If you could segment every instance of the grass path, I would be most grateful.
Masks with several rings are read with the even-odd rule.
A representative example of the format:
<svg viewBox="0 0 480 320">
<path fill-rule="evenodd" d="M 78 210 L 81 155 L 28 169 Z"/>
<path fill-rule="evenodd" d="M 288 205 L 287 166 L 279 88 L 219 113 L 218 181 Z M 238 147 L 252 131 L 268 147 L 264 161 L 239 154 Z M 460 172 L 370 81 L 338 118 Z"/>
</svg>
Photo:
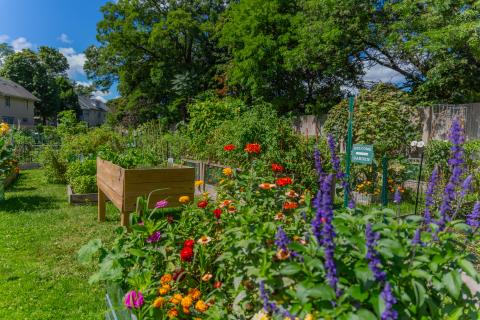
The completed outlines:
<svg viewBox="0 0 480 320">
<path fill-rule="evenodd" d="M 41 170 L 23 171 L 17 183 L 7 191 L 6 199 L 0 206 L 0 319 L 36 319 L 40 320 L 49 319 L 104 319 L 104 290 L 101 285 L 91 286 L 87 282 L 92 270 L 79 264 L 76 259 L 76 253 L 81 246 L 93 238 L 100 238 L 104 241 L 111 240 L 114 228 L 118 226 L 118 215 L 113 207 L 108 207 L 107 223 L 99 224 L 96 220 L 96 206 L 70 206 L 66 200 L 66 189 L 64 185 L 52 185 L 44 182 Z"/>
</svg>

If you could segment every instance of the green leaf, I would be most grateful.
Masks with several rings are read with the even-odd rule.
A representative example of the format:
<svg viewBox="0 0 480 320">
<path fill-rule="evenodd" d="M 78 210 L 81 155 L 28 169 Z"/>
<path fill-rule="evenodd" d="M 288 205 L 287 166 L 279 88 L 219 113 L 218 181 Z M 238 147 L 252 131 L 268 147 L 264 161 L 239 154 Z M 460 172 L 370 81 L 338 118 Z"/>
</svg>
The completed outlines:
<svg viewBox="0 0 480 320">
<path fill-rule="evenodd" d="M 357 315 L 360 319 L 365 320 L 376 320 L 377 318 L 371 311 L 364 309 L 360 309 L 357 313 Z"/>
<path fill-rule="evenodd" d="M 460 259 L 458 262 L 459 265 L 464 272 L 471 277 L 475 279 L 478 279 L 478 274 L 473 264 L 469 261 L 465 259 Z"/>
<path fill-rule="evenodd" d="M 428 281 L 430 280 L 432 276 L 427 272 L 423 270 L 419 269 L 416 269 L 412 271 L 411 274 L 413 277 L 418 278 L 424 279 Z"/>
<path fill-rule="evenodd" d="M 458 299 L 459 296 L 461 291 L 462 282 L 459 273 L 455 271 L 451 271 L 443 276 L 442 281 L 446 288 L 449 293 L 453 298 Z"/>
<path fill-rule="evenodd" d="M 329 301 L 335 299 L 335 293 L 333 289 L 329 286 L 324 284 L 317 284 L 310 288 L 306 289 L 307 295 L 313 298 L 318 299 L 325 300 Z"/>
<path fill-rule="evenodd" d="M 302 266 L 296 263 L 290 263 L 286 265 L 280 270 L 280 274 L 288 276 L 293 275 L 301 271 L 302 271 Z"/>
<path fill-rule="evenodd" d="M 422 284 L 417 281 L 412 279 L 412 282 L 414 290 L 416 302 L 416 306 L 419 307 L 420 307 L 424 304 L 425 300 L 426 290 Z"/>
<path fill-rule="evenodd" d="M 365 301 L 369 296 L 368 292 L 362 290 L 360 286 L 361 285 L 353 285 L 348 289 L 347 294 L 351 295 L 353 298 L 361 302 Z"/>
<path fill-rule="evenodd" d="M 360 281 L 364 283 L 370 280 L 372 280 L 374 279 L 373 275 L 371 271 L 368 267 L 367 265 L 361 265 L 363 264 L 355 266 L 354 271 L 356 278 Z"/>
<path fill-rule="evenodd" d="M 139 257 L 146 257 L 148 256 L 147 252 L 141 249 L 133 248 L 129 248 L 128 251 L 130 254 Z"/>
<path fill-rule="evenodd" d="M 103 246 L 102 241 L 99 239 L 94 239 L 89 241 L 86 245 L 82 246 L 78 252 L 78 259 L 80 263 L 85 264 L 91 263 L 93 259 L 93 257 Z"/>
</svg>

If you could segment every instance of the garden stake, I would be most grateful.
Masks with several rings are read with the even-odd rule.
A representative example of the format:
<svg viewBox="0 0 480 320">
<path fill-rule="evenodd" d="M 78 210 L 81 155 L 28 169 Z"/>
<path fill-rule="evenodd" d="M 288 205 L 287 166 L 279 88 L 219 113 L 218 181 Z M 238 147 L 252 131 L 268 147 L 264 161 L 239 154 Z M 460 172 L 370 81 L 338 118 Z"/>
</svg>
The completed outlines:
<svg viewBox="0 0 480 320">
<path fill-rule="evenodd" d="M 420 165 L 418 178 L 417 185 L 416 197 L 415 208 L 415 215 L 417 215 L 417 211 L 419 199 L 419 191 L 422 172 L 423 163 L 424 155 L 423 151 L 421 152 Z"/>
<path fill-rule="evenodd" d="M 350 179 L 351 155 L 352 145 L 353 141 L 352 133 L 353 135 L 352 129 L 353 131 L 353 122 L 354 102 L 354 98 L 352 95 L 349 99 L 349 114 L 348 131 L 346 151 L 346 174 L 344 179 L 347 181 L 351 180 Z M 348 190 L 344 190 L 344 208 L 348 208 L 349 197 Z"/>
</svg>

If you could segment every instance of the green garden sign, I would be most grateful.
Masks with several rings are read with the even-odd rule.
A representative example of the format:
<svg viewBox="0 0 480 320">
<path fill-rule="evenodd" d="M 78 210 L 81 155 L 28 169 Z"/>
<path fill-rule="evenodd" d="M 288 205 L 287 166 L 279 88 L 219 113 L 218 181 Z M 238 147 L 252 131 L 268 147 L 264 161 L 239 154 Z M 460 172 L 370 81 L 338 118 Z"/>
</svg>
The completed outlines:
<svg viewBox="0 0 480 320">
<path fill-rule="evenodd" d="M 371 164 L 373 161 L 374 156 L 373 145 L 355 144 L 354 143 L 351 154 L 351 158 L 353 163 L 367 164 Z"/>
</svg>

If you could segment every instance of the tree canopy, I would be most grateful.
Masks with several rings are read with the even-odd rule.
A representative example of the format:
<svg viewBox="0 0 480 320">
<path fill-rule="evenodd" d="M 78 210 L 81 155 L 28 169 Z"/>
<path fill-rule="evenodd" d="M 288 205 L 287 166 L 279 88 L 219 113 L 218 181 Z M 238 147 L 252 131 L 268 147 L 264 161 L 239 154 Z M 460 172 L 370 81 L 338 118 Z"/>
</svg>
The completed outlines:
<svg viewBox="0 0 480 320">
<path fill-rule="evenodd" d="M 467 102 L 477 100 L 480 77 L 480 41 L 478 36 L 480 12 L 478 1 L 459 0 L 445 1 L 436 0 L 372 1 L 336 0 L 244 0 L 240 1 L 202 0 L 119 0 L 102 6 L 103 19 L 97 24 L 97 38 L 101 45 L 87 48 L 85 71 L 99 88 L 106 89 L 116 82 L 124 100 L 118 109 L 141 122 L 153 117 L 165 117 L 173 121 L 187 118 L 186 106 L 197 96 L 208 90 L 216 90 L 219 95 L 237 96 L 247 101 L 265 100 L 281 112 L 316 113 L 325 112 L 344 97 L 348 88 L 361 88 L 371 85 L 362 78 L 372 64 L 398 72 L 405 79 L 393 84 L 415 96 L 418 102 Z"/>
</svg>

